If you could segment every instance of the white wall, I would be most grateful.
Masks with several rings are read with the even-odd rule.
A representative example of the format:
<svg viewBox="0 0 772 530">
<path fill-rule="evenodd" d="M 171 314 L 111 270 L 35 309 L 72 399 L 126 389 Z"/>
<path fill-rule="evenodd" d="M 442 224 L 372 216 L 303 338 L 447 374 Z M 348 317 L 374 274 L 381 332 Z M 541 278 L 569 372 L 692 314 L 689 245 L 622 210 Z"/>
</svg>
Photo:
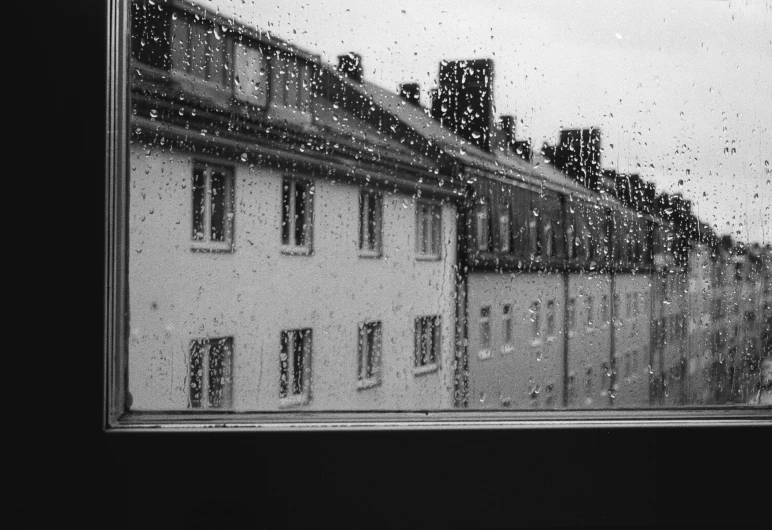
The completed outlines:
<svg viewBox="0 0 772 530">
<path fill-rule="evenodd" d="M 280 253 L 280 214 L 282 171 L 235 164 L 235 250 L 231 253 L 191 252 L 191 192 L 193 159 L 190 155 L 134 146 L 131 151 L 129 283 L 130 302 L 129 386 L 135 410 L 165 410 L 186 409 L 188 401 L 187 361 L 191 339 L 230 336 L 234 337 L 234 410 L 277 410 L 279 403 L 279 351 L 281 330 L 305 327 L 313 328 L 311 401 L 303 409 L 431 409 L 452 407 L 455 303 L 455 207 L 445 203 L 442 209 L 443 261 L 416 261 L 414 253 L 415 207 L 410 195 L 384 195 L 382 259 L 368 259 L 357 257 L 358 187 L 315 179 L 313 256 L 291 256 Z M 380 319 L 383 323 L 382 385 L 366 390 L 357 390 L 357 332 L 360 321 Z M 442 364 L 436 373 L 413 375 L 414 316 L 442 314 Z"/>
</svg>

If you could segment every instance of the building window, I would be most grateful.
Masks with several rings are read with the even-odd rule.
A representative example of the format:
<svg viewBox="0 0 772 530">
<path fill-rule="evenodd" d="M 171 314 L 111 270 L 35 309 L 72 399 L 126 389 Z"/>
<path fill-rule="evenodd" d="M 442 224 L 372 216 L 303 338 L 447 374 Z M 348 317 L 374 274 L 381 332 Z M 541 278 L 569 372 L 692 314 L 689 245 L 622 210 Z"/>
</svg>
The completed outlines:
<svg viewBox="0 0 772 530">
<path fill-rule="evenodd" d="M 382 342 L 382 325 L 380 321 L 362 323 L 359 327 L 358 370 L 358 388 L 368 388 L 377 385 L 380 381 L 380 365 Z"/>
<path fill-rule="evenodd" d="M 441 316 L 424 316 L 415 319 L 415 340 L 414 373 L 423 373 L 437 369 L 440 358 L 441 348 Z"/>
<path fill-rule="evenodd" d="M 609 302 L 608 295 L 603 294 L 601 298 L 601 325 L 607 325 L 610 323 L 609 318 L 610 318 L 609 313 Z"/>
<path fill-rule="evenodd" d="M 193 202 L 192 209 L 193 213 L 192 239 L 194 243 L 194 249 L 201 249 L 229 251 L 232 247 L 233 237 L 233 222 L 234 188 L 232 171 L 226 168 L 201 164 L 195 164 L 193 174 L 192 198 Z"/>
<path fill-rule="evenodd" d="M 260 107 L 266 107 L 268 100 L 268 61 L 262 49 L 248 46 L 236 42 L 234 50 L 234 77 L 233 81 L 234 95 L 238 99 Z"/>
<path fill-rule="evenodd" d="M 194 340 L 191 344 L 189 370 L 189 408 L 230 408 L 232 404 L 232 371 L 233 337 Z"/>
<path fill-rule="evenodd" d="M 511 238 L 510 223 L 510 217 L 507 204 L 501 206 L 499 212 L 499 251 L 503 253 L 509 253 L 511 248 L 510 245 Z"/>
<path fill-rule="evenodd" d="M 312 75 L 312 66 L 304 60 L 277 50 L 272 57 L 271 65 L 272 77 L 271 105 L 275 108 L 291 110 L 290 114 L 310 116 L 310 106 L 312 95 L 311 79 Z"/>
<path fill-rule="evenodd" d="M 530 312 L 531 326 L 531 337 L 533 345 L 537 345 L 541 343 L 540 318 L 540 302 L 536 301 L 531 304 Z"/>
<path fill-rule="evenodd" d="M 531 255 L 531 259 L 536 259 L 541 253 L 541 244 L 539 236 L 539 224 L 537 219 L 531 219 L 529 222 L 529 251 Z"/>
<path fill-rule="evenodd" d="M 378 192 L 362 190 L 359 196 L 359 247 L 360 255 L 372 257 L 381 255 L 382 233 L 382 195 Z"/>
<path fill-rule="evenodd" d="M 594 301 L 592 296 L 585 296 L 586 316 L 586 326 L 588 330 L 592 330 L 594 326 Z"/>
<path fill-rule="evenodd" d="M 507 353 L 513 351 L 514 347 L 513 343 L 512 322 L 512 304 L 504 304 L 502 308 L 502 352 Z"/>
<path fill-rule="evenodd" d="M 196 78 L 210 82 L 222 87 L 229 87 L 229 48 L 231 42 L 223 37 L 223 28 L 204 21 L 194 21 L 184 16 L 179 16 L 172 20 L 172 70 L 190 75 Z"/>
<path fill-rule="evenodd" d="M 544 235 L 543 244 L 544 254 L 546 257 L 550 257 L 554 256 L 555 252 L 554 243 L 554 233 L 551 221 L 544 222 Z"/>
<path fill-rule="evenodd" d="M 313 184 L 309 181 L 288 178 L 284 178 L 283 182 L 282 199 L 282 245 L 290 252 L 297 253 L 310 254 L 312 250 L 313 198 L 314 189 Z"/>
<path fill-rule="evenodd" d="M 549 300 L 547 304 L 546 326 L 547 328 L 547 340 L 554 340 L 556 331 L 555 322 L 555 300 Z"/>
<path fill-rule="evenodd" d="M 419 259 L 440 259 L 441 253 L 441 209 L 440 205 L 419 201 L 416 207 L 417 214 L 416 221 L 416 252 Z"/>
<path fill-rule="evenodd" d="M 490 350 L 491 342 L 491 325 L 490 318 L 491 306 L 483 306 L 480 310 L 479 326 L 480 338 L 480 350 L 478 353 L 479 359 L 485 359 L 490 358 L 491 354 Z"/>
<path fill-rule="evenodd" d="M 477 250 L 479 251 L 488 252 L 490 245 L 490 235 L 489 212 L 489 207 L 486 205 L 479 205 L 476 210 L 475 214 L 476 222 L 476 228 Z"/>
<path fill-rule="evenodd" d="M 574 227 L 573 223 L 570 220 L 566 230 L 566 243 L 568 255 L 568 259 L 575 259 L 575 248 L 577 244 L 578 246 L 578 241 L 575 240 Z"/>
<path fill-rule="evenodd" d="M 576 322 L 576 298 L 570 298 L 568 304 L 568 331 L 569 337 L 573 336 L 574 331 Z"/>
<path fill-rule="evenodd" d="M 296 329 L 281 331 L 279 395 L 282 404 L 299 404 L 307 402 L 310 396 L 310 380 L 312 333 L 312 329 Z"/>
</svg>

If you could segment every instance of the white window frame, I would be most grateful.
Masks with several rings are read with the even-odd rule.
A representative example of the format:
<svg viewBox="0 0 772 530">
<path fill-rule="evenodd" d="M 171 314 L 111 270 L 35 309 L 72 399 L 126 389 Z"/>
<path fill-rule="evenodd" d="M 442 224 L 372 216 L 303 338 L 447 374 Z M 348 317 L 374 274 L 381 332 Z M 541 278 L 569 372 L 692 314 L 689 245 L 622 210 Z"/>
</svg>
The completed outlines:
<svg viewBox="0 0 772 530">
<path fill-rule="evenodd" d="M 478 354 L 479 359 L 483 360 L 491 358 L 493 336 L 492 331 L 492 318 L 491 320 L 492 304 L 481 305 L 478 323 L 479 325 L 478 329 L 479 333 L 480 347 Z M 487 333 L 487 345 L 484 338 Z"/>
<path fill-rule="evenodd" d="M 191 199 L 192 203 L 191 220 L 191 249 L 201 251 L 210 251 L 231 252 L 233 248 L 235 221 L 234 207 L 235 203 L 235 183 L 234 172 L 232 168 L 203 162 L 194 162 L 191 178 Z M 213 173 L 222 173 L 225 177 L 225 192 L 223 198 L 224 241 L 211 240 L 212 218 L 212 186 L 211 179 Z M 195 183 L 196 175 L 198 171 L 203 171 L 204 181 L 204 194 L 203 231 L 200 239 L 195 238 L 195 210 L 197 206 L 195 202 L 195 192 L 197 188 Z"/>
<path fill-rule="evenodd" d="M 506 354 L 511 353 L 514 349 L 514 325 L 513 318 L 514 304 L 509 301 L 502 303 L 502 340 L 501 353 Z M 509 337 L 505 336 L 509 330 Z"/>
<path fill-rule="evenodd" d="M 476 226 L 477 251 L 482 252 L 489 252 L 490 232 L 490 207 L 488 203 L 478 205 L 475 210 Z"/>
<path fill-rule="evenodd" d="M 315 182 L 310 179 L 285 176 L 282 180 L 280 192 L 280 210 L 281 220 L 280 233 L 282 253 L 294 255 L 313 255 L 314 198 L 315 194 Z M 297 209 L 296 198 L 296 187 L 299 182 L 307 185 L 305 204 L 306 215 L 304 232 L 305 244 L 296 244 L 296 213 Z M 289 209 L 285 210 L 284 192 L 287 186 L 289 190 Z M 285 242 L 283 233 L 285 221 L 288 225 L 288 231 L 289 242 Z M 285 220 L 285 211 L 288 216 Z"/>
<path fill-rule="evenodd" d="M 546 340 L 549 342 L 553 342 L 556 338 L 557 333 L 556 328 L 557 302 L 553 299 L 547 301 L 546 326 Z"/>
<path fill-rule="evenodd" d="M 381 383 L 381 364 L 383 339 L 382 321 L 367 321 L 359 324 L 358 331 L 357 384 L 357 389 L 362 390 L 374 387 Z M 375 351 L 371 351 L 370 344 L 367 340 L 368 330 L 372 330 L 373 343 L 372 346 Z M 370 374 L 368 375 L 368 366 Z"/>
<path fill-rule="evenodd" d="M 530 330 L 531 345 L 535 347 L 541 346 L 542 342 L 541 327 L 541 301 L 535 301 L 531 303 L 529 310 L 531 316 L 530 321 L 531 321 Z"/>
<path fill-rule="evenodd" d="M 437 261 L 442 259 L 442 207 L 440 203 L 434 201 L 418 200 L 416 203 L 415 251 L 417 260 Z M 424 243 L 427 243 L 428 251 L 424 251 Z M 427 230 L 429 239 L 425 241 Z"/>
<path fill-rule="evenodd" d="M 373 190 L 361 189 L 359 195 L 359 206 L 358 253 L 359 257 L 366 258 L 378 258 L 382 256 L 383 233 L 383 193 Z M 370 196 L 375 198 L 375 210 L 373 216 L 373 226 L 368 222 L 370 210 L 369 200 Z M 371 249 L 369 243 L 370 230 L 374 231 L 374 243 Z"/>
<path fill-rule="evenodd" d="M 585 303 L 586 314 L 585 329 L 586 333 L 593 334 L 596 330 L 595 320 L 594 305 L 594 297 L 591 295 L 585 295 L 584 299 Z"/>
<path fill-rule="evenodd" d="M 279 406 L 282 407 L 302 405 L 307 404 L 310 400 L 312 350 L 313 346 L 313 332 L 311 328 L 298 328 L 296 329 L 288 329 L 280 331 L 279 368 L 280 383 L 279 388 Z M 294 392 L 297 376 L 294 369 L 295 364 L 295 346 L 296 334 L 303 334 L 302 358 L 302 378 L 299 392 Z M 287 354 L 287 387 L 285 395 L 282 395 L 281 381 L 283 354 Z M 287 352 L 283 351 L 286 337 Z"/>
<path fill-rule="evenodd" d="M 200 406 L 193 407 L 191 386 L 196 378 L 191 374 L 187 385 L 188 399 L 188 407 L 192 409 L 212 409 L 225 410 L 233 408 L 233 362 L 234 348 L 232 336 L 212 338 L 195 339 L 190 342 L 188 354 L 188 370 L 192 371 L 193 354 L 196 348 L 201 348 L 201 391 L 201 397 Z M 225 355 L 222 368 L 223 390 L 220 406 L 216 406 L 211 403 L 209 397 L 209 391 L 211 374 L 209 369 L 211 349 L 219 341 L 225 341 Z"/>
<path fill-rule="evenodd" d="M 436 371 L 439 369 L 441 363 L 442 349 L 442 320 L 441 315 L 425 315 L 414 318 L 414 346 L 413 367 L 412 371 L 414 375 L 420 375 Z M 427 361 L 422 363 L 421 356 L 423 346 L 426 342 L 426 323 L 429 323 L 431 331 L 431 349 L 434 354 L 434 362 Z"/>
</svg>

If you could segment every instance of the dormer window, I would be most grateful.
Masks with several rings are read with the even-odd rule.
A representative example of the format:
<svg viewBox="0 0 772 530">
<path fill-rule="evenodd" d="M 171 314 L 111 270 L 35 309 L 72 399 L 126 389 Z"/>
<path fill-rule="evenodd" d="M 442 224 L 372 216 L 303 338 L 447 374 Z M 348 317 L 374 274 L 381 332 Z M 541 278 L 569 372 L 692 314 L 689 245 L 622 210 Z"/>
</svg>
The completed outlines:
<svg viewBox="0 0 772 530">
<path fill-rule="evenodd" d="M 312 66 L 304 60 L 280 51 L 275 51 L 271 58 L 272 81 L 271 86 L 271 106 L 281 117 L 306 119 L 310 119 L 311 101 L 312 95 L 311 82 Z"/>
<path fill-rule="evenodd" d="M 269 68 L 268 60 L 261 48 L 249 46 L 236 42 L 234 48 L 234 69 L 233 88 L 235 98 L 259 107 L 266 107 L 268 100 L 268 90 Z"/>
<path fill-rule="evenodd" d="M 172 68 L 174 72 L 185 74 L 214 84 L 221 87 L 229 87 L 230 73 L 230 43 L 224 36 L 223 28 L 204 20 L 196 20 L 189 17 L 179 16 L 172 20 Z"/>
</svg>

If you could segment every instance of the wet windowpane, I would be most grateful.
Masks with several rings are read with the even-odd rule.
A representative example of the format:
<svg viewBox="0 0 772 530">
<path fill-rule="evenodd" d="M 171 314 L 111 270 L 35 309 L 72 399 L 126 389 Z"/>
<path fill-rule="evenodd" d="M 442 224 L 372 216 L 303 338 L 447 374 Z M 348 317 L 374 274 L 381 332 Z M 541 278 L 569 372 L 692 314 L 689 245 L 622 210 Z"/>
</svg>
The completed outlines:
<svg viewBox="0 0 772 530">
<path fill-rule="evenodd" d="M 126 342 L 126 404 L 136 412 L 211 409 L 237 412 L 491 409 L 524 410 L 760 406 L 772 401 L 772 249 L 769 242 L 772 65 L 763 4 L 681 2 L 666 7 L 636 0 L 611 7 L 605 2 L 467 5 L 462 3 L 382 2 L 319 3 L 132 0 L 130 28 L 127 279 Z"/>
</svg>

